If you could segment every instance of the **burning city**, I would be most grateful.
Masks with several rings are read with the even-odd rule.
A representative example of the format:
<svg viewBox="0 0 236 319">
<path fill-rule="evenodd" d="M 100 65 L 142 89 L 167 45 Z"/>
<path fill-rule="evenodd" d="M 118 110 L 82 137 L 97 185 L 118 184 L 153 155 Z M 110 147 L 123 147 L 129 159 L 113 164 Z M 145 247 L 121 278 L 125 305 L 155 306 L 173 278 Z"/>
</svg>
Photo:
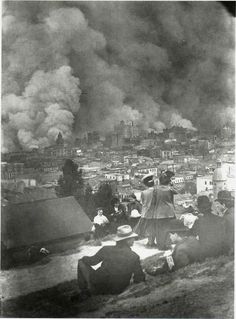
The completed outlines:
<svg viewBox="0 0 236 319">
<path fill-rule="evenodd" d="M 235 182 L 234 19 L 235 7 L 220 2 L 104 1 L 5 1 L 2 5 L 2 133 L 1 162 L 1 281 L 2 316 L 7 317 L 88 317 L 165 318 L 234 318 L 234 214 Z"/>
</svg>

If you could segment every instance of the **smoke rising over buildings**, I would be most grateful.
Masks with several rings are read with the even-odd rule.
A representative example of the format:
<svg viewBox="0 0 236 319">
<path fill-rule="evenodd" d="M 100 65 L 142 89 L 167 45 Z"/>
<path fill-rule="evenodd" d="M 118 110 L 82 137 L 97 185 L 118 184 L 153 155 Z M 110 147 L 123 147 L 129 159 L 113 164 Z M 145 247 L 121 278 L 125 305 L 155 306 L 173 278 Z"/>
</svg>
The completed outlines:
<svg viewBox="0 0 236 319">
<path fill-rule="evenodd" d="M 191 129 L 205 129 L 214 130 L 225 125 L 234 125 L 234 20 L 219 2 L 54 2 L 11 2 L 3 3 L 2 70 L 2 109 L 3 151 L 15 150 L 20 146 L 26 149 L 39 146 L 47 146 L 54 142 L 60 131 L 66 141 L 86 130 L 96 130 L 105 133 L 112 129 L 115 123 L 123 119 L 137 122 L 145 128 L 152 128 L 161 133 L 164 127 L 179 126 Z"/>
</svg>

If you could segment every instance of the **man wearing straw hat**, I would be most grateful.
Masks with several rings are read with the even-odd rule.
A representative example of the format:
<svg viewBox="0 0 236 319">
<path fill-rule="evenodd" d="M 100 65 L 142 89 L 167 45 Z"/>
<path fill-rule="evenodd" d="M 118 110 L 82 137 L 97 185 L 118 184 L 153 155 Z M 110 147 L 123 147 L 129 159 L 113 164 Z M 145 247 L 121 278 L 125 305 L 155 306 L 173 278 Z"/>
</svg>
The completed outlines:
<svg viewBox="0 0 236 319">
<path fill-rule="evenodd" d="M 117 228 L 117 232 L 114 238 L 116 242 L 116 246 L 103 246 L 94 256 L 88 257 L 86 256 L 78 261 L 77 275 L 79 288 L 80 288 L 82 295 L 101 294 L 118 294 L 125 290 L 128 286 L 132 277 L 135 284 L 145 280 L 145 276 L 141 267 L 139 256 L 131 250 L 134 240 L 137 236 L 129 225 L 123 225 Z M 96 271 L 91 267 L 98 264 L 102 262 L 101 266 Z"/>
</svg>

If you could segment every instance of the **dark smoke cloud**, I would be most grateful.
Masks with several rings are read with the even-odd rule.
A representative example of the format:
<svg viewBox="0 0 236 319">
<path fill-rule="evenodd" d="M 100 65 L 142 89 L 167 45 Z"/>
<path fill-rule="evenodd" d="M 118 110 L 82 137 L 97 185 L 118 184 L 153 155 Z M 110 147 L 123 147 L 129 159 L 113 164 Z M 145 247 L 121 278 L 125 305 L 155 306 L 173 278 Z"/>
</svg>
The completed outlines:
<svg viewBox="0 0 236 319">
<path fill-rule="evenodd" d="M 234 125 L 234 20 L 220 4 L 216 2 L 89 2 L 39 2 L 8 2 L 3 3 L 3 42 L 2 106 L 3 151 L 15 149 L 20 146 L 27 149 L 38 146 L 46 146 L 52 144 L 60 130 L 67 140 L 86 130 L 98 130 L 105 133 L 112 129 L 116 122 L 122 120 L 133 120 L 147 129 L 152 128 L 159 132 L 164 128 L 175 125 L 193 129 L 208 129 L 212 131 L 226 125 Z"/>
</svg>

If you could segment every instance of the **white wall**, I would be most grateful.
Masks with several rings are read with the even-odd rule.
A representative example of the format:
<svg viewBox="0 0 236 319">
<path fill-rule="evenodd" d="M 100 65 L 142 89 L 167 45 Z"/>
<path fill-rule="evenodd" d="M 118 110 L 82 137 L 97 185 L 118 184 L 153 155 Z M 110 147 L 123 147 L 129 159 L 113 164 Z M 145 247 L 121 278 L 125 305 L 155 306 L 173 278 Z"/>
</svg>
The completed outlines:
<svg viewBox="0 0 236 319">
<path fill-rule="evenodd" d="M 208 176 L 201 176 L 197 177 L 196 181 L 197 189 L 197 193 L 204 192 L 212 192 L 213 188 L 212 180 L 212 176 L 210 175 Z"/>
</svg>

